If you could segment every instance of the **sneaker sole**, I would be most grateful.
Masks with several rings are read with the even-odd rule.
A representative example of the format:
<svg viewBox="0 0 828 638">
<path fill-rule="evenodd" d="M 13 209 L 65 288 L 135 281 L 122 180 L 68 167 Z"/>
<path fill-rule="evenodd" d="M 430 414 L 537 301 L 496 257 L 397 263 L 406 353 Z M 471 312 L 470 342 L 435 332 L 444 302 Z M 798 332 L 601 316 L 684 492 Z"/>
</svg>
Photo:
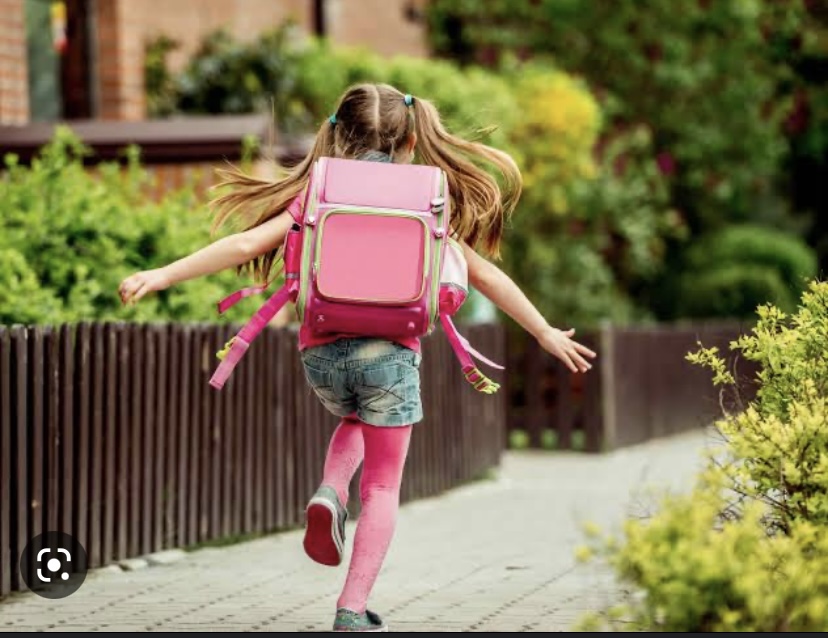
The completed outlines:
<svg viewBox="0 0 828 638">
<path fill-rule="evenodd" d="M 344 544 L 338 529 L 335 505 L 324 499 L 312 499 L 306 510 L 306 531 L 303 544 L 306 554 L 315 562 L 328 566 L 337 566 L 341 563 Z"/>
</svg>

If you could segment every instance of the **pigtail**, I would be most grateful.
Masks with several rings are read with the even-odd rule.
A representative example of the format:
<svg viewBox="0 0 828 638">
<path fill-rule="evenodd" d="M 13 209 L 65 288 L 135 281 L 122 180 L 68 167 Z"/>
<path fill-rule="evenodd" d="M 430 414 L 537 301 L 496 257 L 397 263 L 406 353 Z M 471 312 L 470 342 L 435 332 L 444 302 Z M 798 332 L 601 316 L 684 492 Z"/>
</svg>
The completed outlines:
<svg viewBox="0 0 828 638">
<path fill-rule="evenodd" d="M 513 159 L 506 153 L 480 143 L 468 141 L 451 134 L 443 127 L 437 110 L 429 101 L 415 98 L 410 107 L 413 111 L 414 129 L 417 136 L 417 149 L 423 163 L 438 166 L 446 172 L 454 204 L 452 225 L 455 234 L 474 248 L 480 243 L 485 253 L 493 257 L 498 257 L 506 219 L 513 212 L 522 191 L 522 178 L 519 170 Z M 502 187 L 490 173 L 475 162 L 487 164 L 502 177 Z"/>
<path fill-rule="evenodd" d="M 211 231 L 213 235 L 224 226 L 232 225 L 235 230 L 242 231 L 253 228 L 282 213 L 303 190 L 309 181 L 310 171 L 315 161 L 320 157 L 332 154 L 334 146 L 334 126 L 327 118 L 320 127 L 311 151 L 297 166 L 286 172 L 276 181 L 255 177 L 244 173 L 235 167 L 216 170 L 220 180 L 212 189 L 226 190 L 212 200 L 210 206 L 214 216 Z M 250 272 L 257 283 L 267 282 L 274 267 L 279 261 L 282 251 L 281 247 L 256 258 L 239 268 L 239 272 Z"/>
</svg>

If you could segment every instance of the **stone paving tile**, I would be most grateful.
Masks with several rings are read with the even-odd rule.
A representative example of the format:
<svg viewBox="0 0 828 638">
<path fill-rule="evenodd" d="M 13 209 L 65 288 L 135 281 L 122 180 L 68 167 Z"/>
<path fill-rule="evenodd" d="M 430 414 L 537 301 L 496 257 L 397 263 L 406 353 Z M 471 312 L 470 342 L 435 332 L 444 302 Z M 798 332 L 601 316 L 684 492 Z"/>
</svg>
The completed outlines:
<svg viewBox="0 0 828 638">
<path fill-rule="evenodd" d="M 403 506 L 396 535 L 370 604 L 389 622 L 392 631 L 567 631 L 586 612 L 610 604 L 617 590 L 611 575 L 597 566 L 576 564 L 573 550 L 583 542 L 582 525 L 587 520 L 612 530 L 628 515 L 643 515 L 652 507 L 645 490 L 649 485 L 684 490 L 698 466 L 700 450 L 716 441 L 704 431 L 660 440 L 599 456 L 564 453 L 507 453 L 496 479 L 461 488 L 439 497 Z M 49 631 L 216 631 L 297 632 L 329 631 L 335 603 L 346 568 L 332 569 L 313 564 L 302 554 L 300 531 L 271 536 L 229 547 L 196 551 L 181 560 L 130 572 L 90 574 L 80 590 L 67 599 L 52 601 L 29 594 L 15 595 L 0 605 L 0 632 Z M 354 530 L 352 522 L 348 528 L 349 550 Z"/>
</svg>

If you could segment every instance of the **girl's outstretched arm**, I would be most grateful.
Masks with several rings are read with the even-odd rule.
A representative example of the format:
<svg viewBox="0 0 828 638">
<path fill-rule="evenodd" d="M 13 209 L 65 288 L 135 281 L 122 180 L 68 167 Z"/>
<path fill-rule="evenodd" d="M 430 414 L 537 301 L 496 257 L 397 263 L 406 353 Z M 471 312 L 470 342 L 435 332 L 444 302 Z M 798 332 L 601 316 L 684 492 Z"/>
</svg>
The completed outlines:
<svg viewBox="0 0 828 638">
<path fill-rule="evenodd" d="M 472 286 L 491 301 L 534 337 L 545 350 L 563 361 L 572 372 L 585 372 L 593 367 L 584 357 L 593 358 L 597 355 L 585 346 L 570 339 L 574 334 L 574 329 L 564 331 L 551 327 L 537 309 L 508 275 L 463 243 L 464 253 L 469 267 L 469 281 Z"/>
<path fill-rule="evenodd" d="M 150 292 L 162 290 L 181 282 L 217 272 L 249 262 L 256 257 L 280 246 L 294 221 L 290 213 L 286 211 L 250 230 L 225 237 L 181 259 L 161 268 L 135 273 L 121 283 L 118 290 L 123 304 L 134 303 Z"/>
</svg>

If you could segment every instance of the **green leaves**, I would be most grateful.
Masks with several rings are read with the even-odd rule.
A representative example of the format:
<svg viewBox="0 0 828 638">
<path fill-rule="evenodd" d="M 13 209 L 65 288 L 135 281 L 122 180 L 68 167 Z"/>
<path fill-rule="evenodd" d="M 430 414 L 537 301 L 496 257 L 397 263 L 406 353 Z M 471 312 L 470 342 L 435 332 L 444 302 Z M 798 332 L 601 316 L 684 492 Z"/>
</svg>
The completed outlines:
<svg viewBox="0 0 828 638">
<path fill-rule="evenodd" d="M 734 223 L 760 220 L 774 229 L 791 213 L 784 180 L 789 172 L 789 138 L 782 121 L 791 114 L 797 64 L 811 58 L 810 69 L 820 68 L 814 42 L 824 41 L 807 22 L 804 1 L 787 2 L 678 0 L 615 0 L 601 3 L 590 0 L 544 0 L 513 3 L 482 0 L 433 0 L 428 6 L 433 44 L 440 54 L 467 64 L 484 64 L 516 75 L 522 71 L 512 60 L 530 58 L 582 78 L 600 102 L 605 122 L 600 141 L 626 136 L 630 128 L 646 128 L 651 139 L 635 174 L 614 180 L 604 179 L 586 186 L 596 192 L 574 208 L 593 210 L 601 204 L 611 216 L 610 195 L 619 201 L 617 218 L 637 221 L 615 223 L 611 234 L 624 233 L 623 258 L 612 248 L 607 255 L 621 291 L 642 306 L 650 308 L 662 319 L 678 319 L 684 314 L 713 313 L 717 316 L 743 315 L 754 311 L 756 298 L 789 306 L 803 286 L 794 284 L 791 297 L 780 290 L 790 281 L 784 274 L 755 269 L 739 273 L 731 268 L 713 281 L 707 275 L 694 283 L 696 272 L 679 257 L 689 236 L 709 234 Z M 808 89 L 809 103 L 802 102 L 792 115 L 811 123 L 797 146 L 803 156 L 825 139 L 824 99 L 815 80 Z M 803 212 L 814 215 L 815 235 L 825 234 L 819 216 L 821 191 L 797 187 L 797 197 L 807 194 Z M 676 290 L 685 273 L 694 299 L 686 304 Z M 663 174 L 655 179 L 647 172 L 655 157 Z M 704 303 L 720 295 L 733 298 L 727 303 Z M 547 185 L 550 200 L 560 187 L 557 182 Z M 648 197 L 640 196 L 645 183 L 650 188 Z M 739 288 L 750 288 L 751 294 L 743 297 Z"/>
<path fill-rule="evenodd" d="M 224 321 L 246 317 L 251 310 L 233 309 L 227 319 L 216 316 L 215 302 L 241 284 L 232 272 L 193 282 L 159 295 L 152 295 L 134 307 L 122 308 L 117 292 L 119 281 L 132 272 L 164 265 L 209 242 L 209 221 L 204 203 L 196 200 L 187 186 L 157 202 L 148 196 L 153 177 L 140 165 L 138 149 L 127 149 L 123 166 L 114 162 L 98 164 L 93 171 L 84 167 L 81 158 L 89 152 L 68 128 L 62 127 L 29 167 L 19 166 L 11 156 L 6 157 L 7 170 L 0 182 L 0 324 L 52 323 L 103 320 L 139 320 Z"/>
<path fill-rule="evenodd" d="M 727 227 L 717 232 L 706 235 L 696 240 L 686 253 L 684 272 L 680 285 L 679 311 L 684 317 L 705 318 L 720 316 L 746 318 L 754 315 L 757 307 L 766 303 L 772 303 L 787 312 L 795 310 L 798 295 L 808 280 L 817 273 L 816 253 L 803 241 L 794 235 L 779 230 L 751 224 L 741 224 Z"/>
</svg>

